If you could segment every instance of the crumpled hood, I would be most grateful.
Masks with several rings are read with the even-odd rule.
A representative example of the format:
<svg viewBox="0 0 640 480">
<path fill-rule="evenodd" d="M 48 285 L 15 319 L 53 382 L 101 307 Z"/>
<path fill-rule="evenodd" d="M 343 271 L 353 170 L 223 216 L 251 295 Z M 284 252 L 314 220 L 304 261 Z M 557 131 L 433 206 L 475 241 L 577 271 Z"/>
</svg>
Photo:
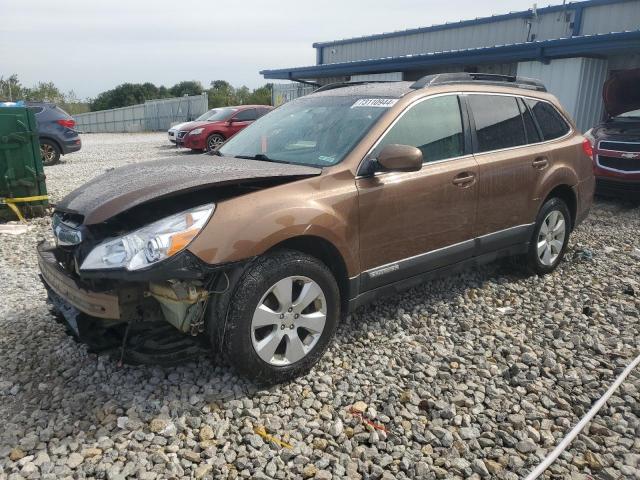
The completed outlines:
<svg viewBox="0 0 640 480">
<path fill-rule="evenodd" d="M 56 205 L 56 211 L 60 211 L 82 215 L 85 225 L 97 224 L 134 207 L 152 200 L 215 186 L 219 186 L 259 179 L 282 177 L 299 178 L 321 174 L 321 169 L 304 166 L 208 155 L 198 155 L 188 159 L 172 157 L 148 162 L 127 165 L 104 173 L 72 192 Z"/>
<path fill-rule="evenodd" d="M 604 83 L 602 92 L 605 109 L 610 116 L 616 116 L 633 110 L 640 109 L 640 69 L 632 69 L 615 73 Z"/>
</svg>

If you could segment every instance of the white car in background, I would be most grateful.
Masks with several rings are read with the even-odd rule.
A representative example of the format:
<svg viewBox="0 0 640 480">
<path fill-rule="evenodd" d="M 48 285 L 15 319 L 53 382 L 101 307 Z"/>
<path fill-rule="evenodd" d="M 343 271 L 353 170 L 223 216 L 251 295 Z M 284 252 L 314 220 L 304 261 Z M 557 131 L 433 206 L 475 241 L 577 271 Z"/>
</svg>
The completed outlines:
<svg viewBox="0 0 640 480">
<path fill-rule="evenodd" d="M 178 137 L 178 133 L 181 128 L 188 123 L 192 123 L 189 120 L 188 122 L 184 122 L 173 125 L 168 131 L 168 137 L 169 141 L 175 144 L 182 143 Z M 217 107 L 206 112 L 192 121 L 207 121 L 207 119 L 215 114 L 218 110 Z"/>
</svg>

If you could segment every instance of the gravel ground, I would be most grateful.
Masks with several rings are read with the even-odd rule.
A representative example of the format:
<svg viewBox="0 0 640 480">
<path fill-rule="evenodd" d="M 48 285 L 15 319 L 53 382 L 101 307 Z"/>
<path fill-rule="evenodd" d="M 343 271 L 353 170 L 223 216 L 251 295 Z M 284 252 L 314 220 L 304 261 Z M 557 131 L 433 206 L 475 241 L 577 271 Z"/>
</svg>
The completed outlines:
<svg viewBox="0 0 640 480">
<path fill-rule="evenodd" d="M 505 265 L 492 265 L 431 283 L 359 310 L 340 328 L 333 346 L 310 374 L 291 383 L 263 391 L 234 375 L 227 366 L 206 356 L 178 367 L 118 366 L 110 357 L 90 354 L 53 321 L 37 276 L 35 244 L 50 233 L 48 219 L 31 220 L 28 233 L 18 236 L 0 234 L 0 275 L 2 286 L 0 326 L 0 478 L 238 478 L 485 478 L 514 479 L 524 477 L 556 444 L 602 394 L 640 350 L 640 208 L 623 202 L 599 200 L 589 218 L 573 235 L 568 253 L 557 272 L 545 277 L 526 276 Z M 546 478 L 640 478 L 640 373 L 637 369 L 566 452 L 545 474 Z M 167 146 L 164 134 L 105 134 L 83 136 L 83 150 L 46 171 L 53 202 L 107 168 L 166 155 L 190 155 Z M 255 433 L 262 426 L 272 439 Z"/>
</svg>

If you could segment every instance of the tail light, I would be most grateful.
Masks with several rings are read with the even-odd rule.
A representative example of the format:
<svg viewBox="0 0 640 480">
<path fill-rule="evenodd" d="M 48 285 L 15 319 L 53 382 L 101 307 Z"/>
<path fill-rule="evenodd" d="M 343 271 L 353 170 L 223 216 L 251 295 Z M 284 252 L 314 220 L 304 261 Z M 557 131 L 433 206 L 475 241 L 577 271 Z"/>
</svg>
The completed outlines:
<svg viewBox="0 0 640 480">
<path fill-rule="evenodd" d="M 593 160 L 593 156 L 594 154 L 593 150 L 593 146 L 591 142 L 588 138 L 585 138 L 582 143 L 582 148 L 585 154 L 592 160 Z"/>
<path fill-rule="evenodd" d="M 76 122 L 72 119 L 60 119 L 55 122 L 62 126 L 68 128 L 72 128 L 75 126 Z"/>
</svg>

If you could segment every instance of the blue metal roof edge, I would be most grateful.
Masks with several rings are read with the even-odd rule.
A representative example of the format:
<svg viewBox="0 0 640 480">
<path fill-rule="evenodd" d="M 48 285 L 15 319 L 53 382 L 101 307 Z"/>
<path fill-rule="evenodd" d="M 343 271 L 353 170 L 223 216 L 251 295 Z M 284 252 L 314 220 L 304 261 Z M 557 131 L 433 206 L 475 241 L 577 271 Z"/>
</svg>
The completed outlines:
<svg viewBox="0 0 640 480">
<path fill-rule="evenodd" d="M 292 79 L 317 78 L 365 73 L 379 73 L 438 65 L 453 65 L 473 62 L 478 63 L 536 60 L 545 60 L 579 55 L 592 56 L 618 49 L 640 48 L 640 30 L 599 34 L 506 45 L 412 55 L 318 65 L 285 69 L 264 70 L 259 72 L 266 79 Z"/>
<path fill-rule="evenodd" d="M 533 14 L 532 9 L 522 11 L 506 13 L 492 16 L 454 22 L 385 33 L 355 37 L 331 41 L 321 42 L 316 42 L 312 44 L 312 48 L 320 48 L 330 46 L 382 39 L 421 33 L 489 23 L 516 18 L 530 18 Z M 551 13 L 566 10 L 572 10 L 592 6 L 612 4 L 629 2 L 635 0 L 584 0 L 586 1 L 572 2 L 562 5 L 551 5 L 546 7 L 542 7 L 537 9 L 538 14 Z"/>
</svg>

